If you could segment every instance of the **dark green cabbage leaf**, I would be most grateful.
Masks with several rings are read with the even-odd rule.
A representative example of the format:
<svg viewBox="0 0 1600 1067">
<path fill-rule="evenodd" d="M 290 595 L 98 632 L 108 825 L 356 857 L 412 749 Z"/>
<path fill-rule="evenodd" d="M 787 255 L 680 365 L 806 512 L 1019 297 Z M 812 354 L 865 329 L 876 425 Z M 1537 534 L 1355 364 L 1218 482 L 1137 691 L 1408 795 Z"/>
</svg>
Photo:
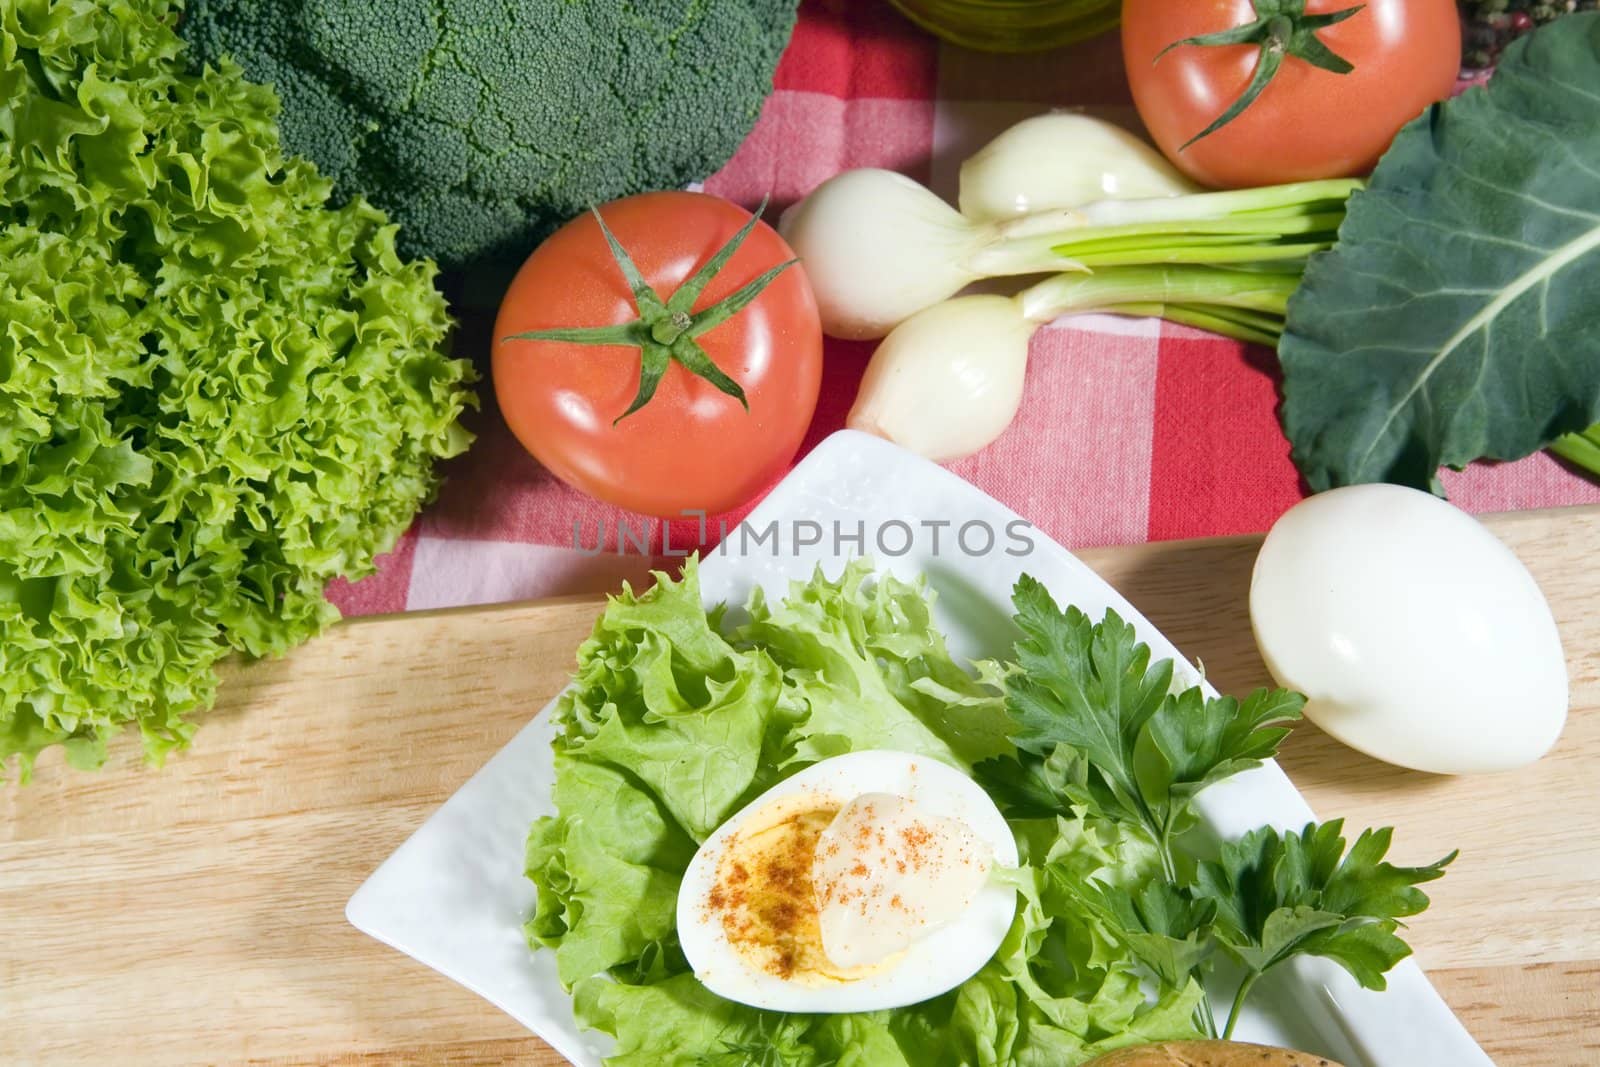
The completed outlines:
<svg viewBox="0 0 1600 1067">
<path fill-rule="evenodd" d="M 1335 249 L 1312 258 L 1302 287 L 1291 300 L 1280 353 L 1284 371 L 1283 423 L 1297 464 L 1313 489 L 1381 480 L 1439 491 L 1438 467 L 1460 468 L 1479 458 L 1517 460 L 1600 420 L 1600 69 L 1600 12 L 1560 19 L 1512 45 L 1489 84 L 1436 106 L 1402 130 L 1374 173 L 1368 191 L 1353 196 Z"/>
</svg>

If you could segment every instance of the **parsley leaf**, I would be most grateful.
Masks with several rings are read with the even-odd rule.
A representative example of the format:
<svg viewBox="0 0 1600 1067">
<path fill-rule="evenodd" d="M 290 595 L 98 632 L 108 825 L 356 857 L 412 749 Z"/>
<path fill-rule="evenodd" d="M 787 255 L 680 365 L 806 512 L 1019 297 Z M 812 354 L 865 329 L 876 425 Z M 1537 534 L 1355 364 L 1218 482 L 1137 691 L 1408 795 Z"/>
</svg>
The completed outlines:
<svg viewBox="0 0 1600 1067">
<path fill-rule="evenodd" d="M 1222 846 L 1219 860 L 1203 862 L 1196 869 L 1195 894 L 1215 907 L 1214 933 L 1220 945 L 1247 969 L 1225 1036 L 1231 1032 L 1238 1007 L 1257 977 L 1294 955 L 1320 955 L 1341 964 L 1363 987 L 1380 991 L 1387 986 L 1383 974 L 1412 951 L 1396 933 L 1401 919 L 1422 912 L 1430 901 L 1416 886 L 1441 877 L 1456 852 L 1423 867 L 1399 867 L 1384 861 L 1393 832 L 1388 828 L 1363 831 L 1346 854 L 1342 820 L 1309 824 L 1297 834 L 1262 828 Z"/>
<path fill-rule="evenodd" d="M 1045 759 L 1025 755 L 1019 758 L 1002 757 L 985 761 L 973 767 L 979 782 L 1011 819 L 1053 819 L 1070 810 L 1106 817 L 1118 804 L 1099 776 L 1091 773 L 1091 764 L 1076 750 L 1066 745 L 1058 745 Z"/>
<path fill-rule="evenodd" d="M 1455 853 L 1425 867 L 1399 867 L 1384 861 L 1392 830 L 1365 830 L 1346 853 L 1342 821 L 1308 825 L 1297 835 L 1264 828 L 1221 847 L 1219 860 L 1200 860 L 1182 835 L 1196 823 L 1191 801 L 1203 788 L 1270 759 L 1302 713 L 1306 698 L 1288 691 L 1260 689 L 1244 700 L 1207 696 L 1199 685 L 1172 692 L 1173 663 L 1153 658 L 1130 625 L 1110 610 L 1098 625 L 1075 607 L 1059 608 L 1041 583 L 1024 575 L 1013 593 L 1022 638 L 1015 648 L 1018 669 L 1004 675 L 1005 706 L 1017 755 L 987 760 L 974 769 L 983 784 L 1013 819 L 1070 814 L 1098 817 L 1131 827 L 1155 844 L 1164 877 L 1117 894 L 1081 871 L 1045 869 L 1056 890 L 1076 899 L 1109 939 L 1167 988 L 1180 988 L 1201 977 L 1219 947 L 1246 969 L 1222 1036 L 1230 1036 L 1245 997 L 1260 975 L 1297 954 L 1333 958 L 1367 988 L 1383 989 L 1385 972 L 1411 951 L 1396 932 L 1402 919 L 1426 909 L 1429 899 L 1415 886 L 1440 877 Z M 1201 1006 L 1196 1024 L 1215 1035 L 1209 1008 Z"/>
<path fill-rule="evenodd" d="M 1134 780 L 1132 744 L 1146 720 L 1158 710 L 1171 684 L 1173 664 L 1167 659 L 1151 665 L 1149 647 L 1136 641 L 1132 628 L 1111 610 L 1097 627 L 1075 606 L 1061 611 L 1041 583 L 1024 575 L 1015 588 L 1016 621 L 1025 635 L 1015 648 L 1022 671 L 1007 680 L 1007 708 L 1018 727 L 1011 738 L 1018 748 L 1045 757 L 1059 744 L 1068 744 L 1082 752 L 1121 801 L 1134 809 L 1138 791 Z"/>
<path fill-rule="evenodd" d="M 1134 742 L 1134 766 L 1141 793 L 1153 810 L 1168 811 L 1185 802 L 1205 786 L 1253 767 L 1273 756 L 1290 730 L 1286 724 L 1301 718 L 1305 697 L 1283 690 L 1256 690 L 1242 703 L 1231 697 L 1205 698 L 1199 686 L 1168 697 Z"/>
<path fill-rule="evenodd" d="M 1132 894 L 1115 892 L 1095 881 L 1074 887 L 1073 892 L 1114 941 L 1121 945 L 1128 954 L 1170 987 L 1183 987 L 1216 948 L 1208 932 L 1216 911 L 1214 901 L 1194 898 L 1188 891 L 1169 881 L 1149 881 Z"/>
<path fill-rule="evenodd" d="M 1024 759 L 1021 786 L 1030 802 L 1037 803 L 1049 792 L 1098 815 L 1143 826 L 1159 846 L 1171 874 L 1170 839 L 1193 823 L 1190 800 L 1204 786 L 1270 759 L 1303 709 L 1304 697 L 1284 691 L 1259 690 L 1242 703 L 1230 697 L 1208 699 L 1198 685 L 1172 693 L 1173 663 L 1165 659 L 1152 662 L 1150 647 L 1138 641 L 1132 627 L 1111 610 L 1098 626 L 1076 607 L 1059 608 L 1041 583 L 1025 575 L 1015 588 L 1016 621 L 1024 634 L 1016 649 L 1021 670 L 1006 678 L 1006 706 L 1015 726 L 1011 739 L 1019 751 L 1043 759 L 1043 765 Z M 1078 756 L 1082 763 L 1062 753 L 1063 747 Z"/>
</svg>

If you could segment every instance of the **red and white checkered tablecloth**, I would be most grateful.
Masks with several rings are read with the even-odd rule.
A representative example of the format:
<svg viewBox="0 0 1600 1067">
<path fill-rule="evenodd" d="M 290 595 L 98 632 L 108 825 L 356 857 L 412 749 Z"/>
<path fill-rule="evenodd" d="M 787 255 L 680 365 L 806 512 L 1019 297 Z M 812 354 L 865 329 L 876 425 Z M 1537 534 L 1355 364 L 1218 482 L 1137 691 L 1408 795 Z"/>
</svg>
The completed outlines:
<svg viewBox="0 0 1600 1067">
<path fill-rule="evenodd" d="M 1277 372 L 1274 353 L 1165 323 L 1094 316 L 1063 321 L 1035 335 L 1021 414 L 999 442 L 952 468 L 1069 548 L 1260 531 L 1305 493 L 1276 420 Z M 760 121 L 738 154 L 704 188 L 753 208 L 767 194 L 780 210 L 841 169 L 873 165 L 904 171 L 953 199 L 958 164 L 969 152 L 1018 119 L 1057 106 L 1079 107 L 1133 125 L 1115 34 L 1068 50 L 1033 56 L 987 56 L 937 44 L 878 0 L 807 0 Z M 524 452 L 500 421 L 485 381 L 484 411 L 473 422 L 480 439 L 469 454 L 447 465 L 444 491 L 367 580 L 331 587 L 329 596 L 348 616 L 609 590 L 660 562 L 628 546 L 617 552 L 617 520 L 652 531 L 652 553 L 661 554 L 663 525 L 598 503 L 553 479 Z M 1600 502 L 1600 485 L 1542 454 L 1512 464 L 1480 465 L 1444 478 L 1452 502 L 1476 512 Z M 872 344 L 828 341 L 820 404 L 803 452 L 842 426 Z M 667 531 L 673 549 L 697 543 L 699 525 L 691 518 Z M 589 554 L 573 548 L 575 526 L 589 545 L 603 525 L 609 550 Z M 487 336 L 466 335 L 460 344 L 486 367 Z"/>
</svg>

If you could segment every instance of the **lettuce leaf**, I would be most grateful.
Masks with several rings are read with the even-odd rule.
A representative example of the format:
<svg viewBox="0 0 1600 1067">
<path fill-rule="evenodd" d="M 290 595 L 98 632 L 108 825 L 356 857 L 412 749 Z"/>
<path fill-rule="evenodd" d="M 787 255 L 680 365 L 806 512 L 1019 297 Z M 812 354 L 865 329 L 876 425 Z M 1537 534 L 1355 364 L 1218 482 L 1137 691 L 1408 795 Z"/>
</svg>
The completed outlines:
<svg viewBox="0 0 1600 1067">
<path fill-rule="evenodd" d="M 598 976 L 580 983 L 574 992 L 576 1016 L 581 1023 L 617 1035 L 617 1052 L 606 1060 L 608 1067 L 679 1067 L 767 1065 L 774 1067 L 824 1067 L 833 1061 L 804 1037 L 814 1025 L 809 1017 L 760 1012 L 715 996 L 689 974 L 680 974 L 653 985 L 623 985 Z"/>
<path fill-rule="evenodd" d="M 980 973 L 940 998 L 895 1011 L 831 1016 L 786 1015 L 749 1008 L 712 995 L 691 976 L 672 927 L 677 887 L 698 840 L 779 778 L 828 755 L 870 747 L 909 749 L 966 769 L 980 762 L 991 776 L 1017 765 L 1008 739 L 1001 668 L 989 664 L 970 675 L 950 654 L 932 621 L 930 592 L 853 562 L 834 580 L 818 572 L 775 605 L 756 593 L 737 627 L 702 606 L 697 563 L 690 558 L 677 582 L 661 574 L 651 590 L 615 596 L 580 650 L 575 682 L 557 710 L 555 816 L 537 821 L 528 839 L 527 870 L 539 897 L 526 929 L 531 944 L 553 950 L 581 1022 L 617 1037 L 612 1067 L 769 1064 L 790 1067 L 969 1067 L 1011 1065 L 1066 1067 L 1121 1045 L 1194 1035 L 1191 1019 L 1202 994 L 1194 982 L 1160 988 L 1153 998 L 1077 887 L 1090 882 L 1127 893 L 1160 874 L 1158 852 L 1136 829 L 1090 815 L 1012 818 L 1023 863 L 1016 871 L 998 873 L 1019 888 L 1019 911 L 1001 948 Z"/>
<path fill-rule="evenodd" d="M 672 938 L 676 897 L 680 878 L 694 852 L 694 843 L 658 806 L 653 796 L 615 768 L 557 755 L 555 798 L 562 817 L 540 819 L 529 836 L 525 868 L 538 890 L 539 906 L 526 928 L 530 940 L 555 949 L 560 979 L 567 985 L 617 965 L 642 960 Z"/>
<path fill-rule="evenodd" d="M 642 596 L 627 588 L 612 600 L 579 653 L 579 674 L 557 711 L 564 727 L 556 748 L 571 757 L 609 764 L 642 781 L 683 830 L 697 842 L 705 839 L 735 808 L 772 778 L 793 713 L 778 701 L 782 681 L 779 669 L 762 650 L 739 651 L 718 632 L 701 606 L 697 564 L 689 560 L 679 582 L 661 581 Z"/>
<path fill-rule="evenodd" d="M 793 583 L 786 599 L 774 607 L 758 588 L 748 605 L 749 622 L 738 631 L 740 640 L 769 654 L 784 670 L 786 693 L 799 721 L 793 735 L 795 760 L 808 763 L 853 750 L 878 748 L 904 751 L 939 759 L 966 770 L 982 759 L 1013 754 L 1000 689 L 989 680 L 971 678 L 952 658 L 931 618 L 933 596 L 924 583 L 910 584 L 889 575 L 875 576 L 871 562 L 855 559 L 834 581 L 817 572 L 808 583 Z"/>
<path fill-rule="evenodd" d="M 471 367 L 442 353 L 448 321 L 430 262 L 402 262 L 385 216 L 360 200 L 329 209 L 329 185 L 309 164 L 282 156 L 272 90 L 246 82 L 232 64 L 186 73 L 168 0 L 0 1 L 0 766 L 13 758 L 25 778 L 38 752 L 59 743 L 76 766 L 101 764 L 110 735 L 136 724 L 152 761 L 190 741 L 193 714 L 211 704 L 217 682 L 212 666 L 229 652 L 275 655 L 321 631 L 337 614 L 322 595 L 329 579 L 368 574 L 435 489 L 434 460 L 462 452 L 470 440 L 457 418 L 470 403 Z"/>
</svg>

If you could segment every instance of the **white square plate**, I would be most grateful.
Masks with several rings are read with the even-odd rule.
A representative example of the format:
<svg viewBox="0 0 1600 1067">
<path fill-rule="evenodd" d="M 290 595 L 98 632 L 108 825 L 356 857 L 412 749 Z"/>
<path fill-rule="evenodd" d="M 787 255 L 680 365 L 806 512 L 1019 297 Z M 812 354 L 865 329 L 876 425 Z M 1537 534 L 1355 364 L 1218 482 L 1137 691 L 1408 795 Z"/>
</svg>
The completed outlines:
<svg viewBox="0 0 1600 1067">
<path fill-rule="evenodd" d="M 755 534 L 777 525 L 776 541 L 734 535 L 700 567 L 706 601 L 742 604 L 756 584 L 776 596 L 819 564 L 831 575 L 863 550 L 877 552 L 881 566 L 906 578 L 924 573 L 937 593 L 936 616 L 956 656 L 981 657 L 1008 653 L 1011 587 L 1024 571 L 1043 581 L 1060 604 L 1075 604 L 1097 620 L 1110 607 L 1130 622 L 1157 657 L 1169 657 L 1198 680 L 1178 651 L 1127 602 L 1075 557 L 1035 531 L 1032 551 L 1019 558 L 1006 531 L 1021 518 L 955 475 L 876 438 L 846 430 L 827 439 L 780 484 L 746 521 Z M 522 872 L 525 837 L 534 818 L 552 813 L 552 725 L 548 707 L 460 789 L 362 885 L 346 908 L 354 926 L 448 976 L 506 1011 L 580 1067 L 598 1067 L 609 1038 L 579 1029 L 555 972 L 553 954 L 530 952 L 521 930 L 535 897 Z M 1413 962 L 1404 960 L 1390 975 L 1386 993 L 1367 992 L 1327 960 L 1306 959 L 1275 982 L 1264 982 L 1235 1034 L 1241 1039 L 1289 1045 L 1335 1057 L 1350 1067 L 1471 1067 L 1491 1064 Z M 1219 835 L 1236 836 L 1265 823 L 1297 830 L 1314 815 L 1275 763 L 1212 786 L 1196 800 L 1203 818 Z M 997 537 L 995 550 L 968 557 L 955 540 L 962 524 L 985 522 Z M 899 523 L 911 529 L 912 545 L 903 555 L 885 559 L 908 539 Z M 985 539 L 975 527 L 968 543 Z"/>
</svg>

